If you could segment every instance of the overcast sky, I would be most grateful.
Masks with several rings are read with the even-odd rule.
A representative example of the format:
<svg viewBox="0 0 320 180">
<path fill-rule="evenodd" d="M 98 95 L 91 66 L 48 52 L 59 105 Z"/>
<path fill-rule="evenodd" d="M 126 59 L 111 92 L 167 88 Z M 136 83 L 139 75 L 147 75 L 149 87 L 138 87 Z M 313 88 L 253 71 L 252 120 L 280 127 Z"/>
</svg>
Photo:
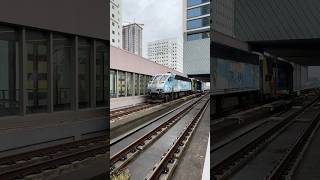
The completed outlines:
<svg viewBox="0 0 320 180">
<path fill-rule="evenodd" d="M 182 0 L 122 0 L 122 11 L 123 17 L 122 19 L 123 23 L 133 22 L 140 23 L 144 24 L 143 35 L 143 56 L 147 58 L 147 43 L 156 40 L 168 38 L 172 38 L 177 37 L 182 38 Z"/>
</svg>

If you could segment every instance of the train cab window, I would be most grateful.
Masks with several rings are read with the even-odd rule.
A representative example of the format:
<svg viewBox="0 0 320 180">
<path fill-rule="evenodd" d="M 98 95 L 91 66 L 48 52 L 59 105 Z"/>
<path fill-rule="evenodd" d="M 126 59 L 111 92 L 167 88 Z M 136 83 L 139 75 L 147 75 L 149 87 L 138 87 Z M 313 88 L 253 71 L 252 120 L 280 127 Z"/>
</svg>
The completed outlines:
<svg viewBox="0 0 320 180">
<path fill-rule="evenodd" d="M 161 83 L 165 82 L 167 80 L 168 76 L 169 75 L 163 75 L 160 80 Z"/>
</svg>

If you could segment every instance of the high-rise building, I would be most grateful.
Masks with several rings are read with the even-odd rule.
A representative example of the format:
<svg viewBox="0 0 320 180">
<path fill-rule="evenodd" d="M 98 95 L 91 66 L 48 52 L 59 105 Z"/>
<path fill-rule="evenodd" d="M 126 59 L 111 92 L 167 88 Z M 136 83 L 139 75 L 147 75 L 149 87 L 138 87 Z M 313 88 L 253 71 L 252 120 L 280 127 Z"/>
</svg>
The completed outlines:
<svg viewBox="0 0 320 180">
<path fill-rule="evenodd" d="M 142 31 L 143 29 L 141 25 L 136 23 L 133 23 L 123 26 L 122 32 L 123 44 L 122 48 L 132 53 L 142 56 Z"/>
<path fill-rule="evenodd" d="M 120 48 L 122 48 L 122 24 L 121 3 L 122 5 L 121 0 L 110 0 L 110 41 L 111 45 Z"/>
<path fill-rule="evenodd" d="M 168 67 L 183 73 L 183 52 L 182 43 L 176 38 L 170 38 L 172 39 L 167 39 L 154 41 L 148 43 L 148 58 L 153 61 L 157 63 Z"/>
<path fill-rule="evenodd" d="M 210 67 L 210 5 L 210 0 L 183 0 L 183 35 L 184 39 L 183 72 L 187 74 L 191 77 L 196 77 L 201 76 L 209 81 Z"/>
</svg>

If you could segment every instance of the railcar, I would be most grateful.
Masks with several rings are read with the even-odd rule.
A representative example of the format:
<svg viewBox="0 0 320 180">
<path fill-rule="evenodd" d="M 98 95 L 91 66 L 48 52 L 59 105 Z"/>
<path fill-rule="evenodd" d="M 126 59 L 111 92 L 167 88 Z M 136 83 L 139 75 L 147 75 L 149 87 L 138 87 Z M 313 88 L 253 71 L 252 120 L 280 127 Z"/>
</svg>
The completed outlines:
<svg viewBox="0 0 320 180">
<path fill-rule="evenodd" d="M 172 73 L 166 73 L 162 74 L 159 74 L 153 77 L 151 81 L 149 82 L 147 87 L 150 98 L 155 100 L 157 99 L 167 101 L 174 99 L 190 94 L 192 91 L 192 83 L 191 79 Z"/>
</svg>

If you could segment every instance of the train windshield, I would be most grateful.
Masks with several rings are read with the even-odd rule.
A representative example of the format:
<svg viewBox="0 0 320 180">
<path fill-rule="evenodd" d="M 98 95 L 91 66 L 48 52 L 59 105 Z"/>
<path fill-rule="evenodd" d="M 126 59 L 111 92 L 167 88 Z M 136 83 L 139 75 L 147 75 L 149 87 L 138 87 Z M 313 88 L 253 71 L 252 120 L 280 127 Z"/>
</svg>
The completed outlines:
<svg viewBox="0 0 320 180">
<path fill-rule="evenodd" d="M 160 80 L 161 83 L 165 82 L 169 76 L 167 75 L 163 75 Z"/>
</svg>

